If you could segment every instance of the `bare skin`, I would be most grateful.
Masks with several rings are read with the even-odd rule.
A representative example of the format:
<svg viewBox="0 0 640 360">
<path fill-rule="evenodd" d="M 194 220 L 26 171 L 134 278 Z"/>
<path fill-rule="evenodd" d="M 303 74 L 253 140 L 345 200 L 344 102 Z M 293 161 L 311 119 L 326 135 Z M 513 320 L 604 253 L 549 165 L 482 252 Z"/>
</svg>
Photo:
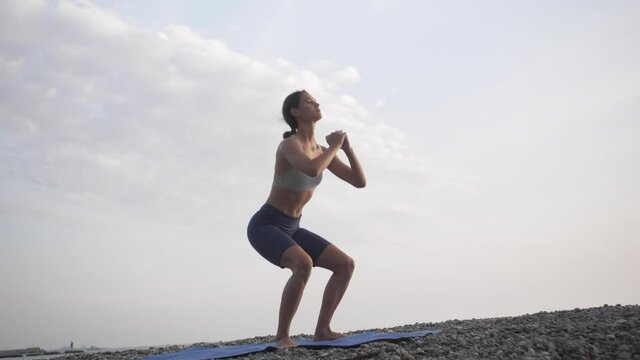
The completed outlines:
<svg viewBox="0 0 640 360">
<path fill-rule="evenodd" d="M 315 123 L 322 118 L 318 103 L 306 92 L 302 94 L 299 106 L 290 111 L 296 117 L 298 125 L 297 132 L 281 142 L 276 154 L 275 172 L 280 174 L 294 167 L 310 176 L 316 176 L 328 169 L 339 178 L 359 189 L 366 185 L 366 180 L 361 166 L 349 143 L 346 132 L 336 131 L 325 137 L 329 147 L 317 145 L 314 133 Z M 314 335 L 314 340 L 333 340 L 346 335 L 331 330 L 330 322 L 348 286 L 354 270 L 354 260 L 331 243 L 321 254 L 316 262 L 316 266 L 324 268 L 333 272 L 325 288 L 321 307 Z M 292 246 L 284 252 L 280 261 L 281 266 L 290 269 L 292 273 L 283 290 L 279 314 L 278 329 L 276 335 L 276 345 L 280 348 L 297 346 L 290 336 L 290 325 L 299 305 L 313 266 L 311 257 L 299 246 Z M 293 217 L 300 217 L 304 206 L 311 198 L 314 191 L 296 191 L 273 186 L 266 202 Z M 349 165 L 342 162 L 336 155 L 342 149 L 349 160 Z"/>
</svg>

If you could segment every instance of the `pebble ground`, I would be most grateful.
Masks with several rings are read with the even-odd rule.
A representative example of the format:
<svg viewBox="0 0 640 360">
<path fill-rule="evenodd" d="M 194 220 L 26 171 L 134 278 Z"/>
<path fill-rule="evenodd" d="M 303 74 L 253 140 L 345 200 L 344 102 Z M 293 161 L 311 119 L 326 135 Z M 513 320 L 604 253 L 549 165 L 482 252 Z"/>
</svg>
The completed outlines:
<svg viewBox="0 0 640 360">
<path fill-rule="evenodd" d="M 301 348 L 293 348 L 246 355 L 233 359 L 254 360 L 340 359 L 347 360 L 382 359 L 386 360 L 441 359 L 579 359 L 587 360 L 604 359 L 640 360 L 640 305 L 605 305 L 601 307 L 529 314 L 523 316 L 464 320 L 451 320 L 439 323 L 419 323 L 383 329 L 369 329 L 361 331 L 400 331 L 404 332 L 431 329 L 442 329 L 443 333 L 395 342 L 381 341 L 350 348 L 329 348 L 316 350 Z M 189 346 L 170 346 L 126 351 L 68 355 L 55 358 L 67 360 L 137 360 L 149 355 L 180 350 Z M 193 345 L 214 347 L 274 341 L 272 337 L 257 337 L 229 342 L 209 343 L 198 343 Z M 296 337 L 308 337 L 308 335 L 299 335 Z"/>
</svg>

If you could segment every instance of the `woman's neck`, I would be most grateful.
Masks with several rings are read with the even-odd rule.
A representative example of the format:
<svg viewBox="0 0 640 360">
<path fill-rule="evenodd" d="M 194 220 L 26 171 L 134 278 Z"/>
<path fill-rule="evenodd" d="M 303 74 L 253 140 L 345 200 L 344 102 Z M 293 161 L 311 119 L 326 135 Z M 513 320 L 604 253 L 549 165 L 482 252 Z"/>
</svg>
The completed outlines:
<svg viewBox="0 0 640 360">
<path fill-rule="evenodd" d="M 296 131 L 296 132 L 298 136 L 304 143 L 313 144 L 315 143 L 314 127 L 314 123 L 300 123 Z"/>
</svg>

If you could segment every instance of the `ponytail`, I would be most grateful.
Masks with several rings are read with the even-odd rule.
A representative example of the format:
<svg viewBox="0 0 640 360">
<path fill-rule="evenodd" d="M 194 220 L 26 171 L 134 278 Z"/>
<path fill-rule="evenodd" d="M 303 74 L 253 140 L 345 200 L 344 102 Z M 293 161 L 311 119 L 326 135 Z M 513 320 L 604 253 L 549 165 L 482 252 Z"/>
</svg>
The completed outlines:
<svg viewBox="0 0 640 360">
<path fill-rule="evenodd" d="M 287 131 L 283 133 L 283 138 L 287 138 L 292 135 L 296 133 L 296 129 L 292 129 L 291 131 Z"/>
</svg>

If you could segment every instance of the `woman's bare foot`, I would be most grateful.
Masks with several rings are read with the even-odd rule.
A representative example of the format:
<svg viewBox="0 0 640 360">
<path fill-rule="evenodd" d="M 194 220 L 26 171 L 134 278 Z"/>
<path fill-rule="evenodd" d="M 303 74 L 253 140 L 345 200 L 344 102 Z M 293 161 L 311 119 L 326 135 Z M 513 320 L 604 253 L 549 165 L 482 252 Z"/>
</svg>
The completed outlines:
<svg viewBox="0 0 640 360">
<path fill-rule="evenodd" d="M 283 349 L 299 346 L 289 337 L 283 337 L 285 338 L 277 339 L 276 340 L 276 347 L 279 349 Z"/>
<path fill-rule="evenodd" d="M 333 340 L 341 338 L 346 337 L 346 335 L 341 333 L 330 331 L 332 330 L 328 330 L 326 331 L 316 331 L 315 335 L 314 336 L 314 341 L 320 341 Z"/>
</svg>

